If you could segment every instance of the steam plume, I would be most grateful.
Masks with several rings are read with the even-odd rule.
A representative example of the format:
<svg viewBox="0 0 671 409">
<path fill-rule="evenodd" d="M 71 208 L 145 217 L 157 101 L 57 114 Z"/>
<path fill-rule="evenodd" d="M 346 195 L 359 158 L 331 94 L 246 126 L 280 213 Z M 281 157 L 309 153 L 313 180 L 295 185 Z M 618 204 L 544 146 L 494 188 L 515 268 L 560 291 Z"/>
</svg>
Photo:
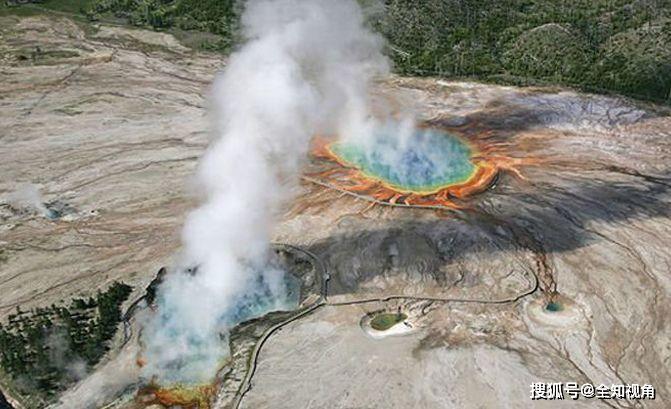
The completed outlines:
<svg viewBox="0 0 671 409">
<path fill-rule="evenodd" d="M 36 184 L 24 183 L 18 186 L 16 190 L 7 196 L 7 202 L 18 209 L 24 209 L 36 212 L 47 217 L 49 215 L 49 211 L 43 203 L 43 199 Z"/>
<path fill-rule="evenodd" d="M 370 131 L 368 87 L 373 77 L 387 72 L 387 62 L 381 53 L 382 40 L 366 29 L 361 9 L 355 0 L 253 0 L 248 2 L 242 20 L 244 38 L 249 39 L 240 50 L 232 55 L 226 68 L 213 87 L 218 136 L 202 159 L 197 178 L 206 195 L 205 202 L 188 216 L 183 232 L 185 265 L 198 266 L 196 274 L 177 273 L 168 277 L 159 294 L 159 313 L 147 326 L 143 337 L 146 343 L 147 374 L 179 381 L 201 381 L 213 376 L 219 360 L 227 354 L 227 344 L 219 336 L 244 315 L 254 315 L 253 309 L 243 307 L 262 299 L 282 301 L 285 288 L 282 271 L 268 266 L 268 254 L 272 229 L 278 213 L 296 186 L 302 162 L 306 155 L 310 138 L 317 133 L 364 134 Z M 270 310 L 282 305 L 269 305 Z"/>
</svg>

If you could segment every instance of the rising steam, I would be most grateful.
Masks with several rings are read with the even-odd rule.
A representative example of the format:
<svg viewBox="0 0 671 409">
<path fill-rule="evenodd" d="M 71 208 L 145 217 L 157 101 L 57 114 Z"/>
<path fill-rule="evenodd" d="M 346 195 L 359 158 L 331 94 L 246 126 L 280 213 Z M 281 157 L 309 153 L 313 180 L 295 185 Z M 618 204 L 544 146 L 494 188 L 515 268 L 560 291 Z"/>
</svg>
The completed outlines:
<svg viewBox="0 0 671 409">
<path fill-rule="evenodd" d="M 254 314 L 254 303 L 266 302 L 265 309 L 281 308 L 286 286 L 282 271 L 269 266 L 269 244 L 275 220 L 284 203 L 292 196 L 311 137 L 318 133 L 355 135 L 370 133 L 368 88 L 373 77 L 387 72 L 387 61 L 381 53 L 382 40 L 366 28 L 361 9 L 355 0 L 250 0 L 242 18 L 243 34 L 248 40 L 240 50 L 232 55 L 226 68 L 213 86 L 217 136 L 202 159 L 198 173 L 198 181 L 206 196 L 205 202 L 188 216 L 183 232 L 185 266 L 198 266 L 195 273 L 178 272 L 169 276 L 159 292 L 159 312 L 146 326 L 143 336 L 146 346 L 146 375 L 174 381 L 202 381 L 211 377 L 227 351 L 226 330 L 240 319 Z"/>
<path fill-rule="evenodd" d="M 9 204 L 17 209 L 35 212 L 44 216 L 48 217 L 50 213 L 46 206 L 44 205 L 42 197 L 37 186 L 29 183 L 23 183 L 18 186 L 15 191 L 9 194 L 6 199 Z"/>
</svg>

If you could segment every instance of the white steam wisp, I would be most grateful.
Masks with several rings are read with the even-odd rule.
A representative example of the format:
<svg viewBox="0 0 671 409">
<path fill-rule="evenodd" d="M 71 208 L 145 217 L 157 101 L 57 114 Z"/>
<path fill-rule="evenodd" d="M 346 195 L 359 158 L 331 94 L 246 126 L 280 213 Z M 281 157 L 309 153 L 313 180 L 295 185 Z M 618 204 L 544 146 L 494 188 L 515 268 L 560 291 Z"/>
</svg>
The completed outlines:
<svg viewBox="0 0 671 409">
<path fill-rule="evenodd" d="M 368 134 L 371 128 L 368 91 L 372 78 L 387 72 L 387 61 L 381 53 L 382 40 L 366 28 L 361 9 L 355 0 L 250 0 L 242 17 L 243 34 L 248 40 L 240 50 L 232 55 L 227 66 L 213 87 L 218 136 L 202 159 L 197 178 L 206 195 L 205 203 L 188 216 L 183 232 L 185 264 L 198 267 L 194 274 L 178 273 L 170 275 L 159 292 L 159 312 L 146 326 L 143 336 L 146 348 L 146 375 L 173 381 L 194 382 L 210 379 L 227 351 L 227 344 L 220 336 L 243 315 L 253 314 L 253 310 L 240 313 L 240 307 L 260 299 L 283 300 L 286 285 L 281 271 L 268 266 L 269 243 L 276 216 L 297 185 L 301 165 L 306 155 L 311 137 L 316 134 Z M 282 305 L 266 305 L 268 310 Z"/>
</svg>

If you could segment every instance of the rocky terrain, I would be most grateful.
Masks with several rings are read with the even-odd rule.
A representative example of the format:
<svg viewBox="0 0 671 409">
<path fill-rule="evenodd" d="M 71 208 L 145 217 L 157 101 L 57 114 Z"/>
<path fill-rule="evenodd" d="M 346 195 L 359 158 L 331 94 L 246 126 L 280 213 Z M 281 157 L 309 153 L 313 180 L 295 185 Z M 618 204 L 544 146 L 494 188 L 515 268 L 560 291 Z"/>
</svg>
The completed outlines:
<svg viewBox="0 0 671 409">
<path fill-rule="evenodd" d="M 503 170 L 490 190 L 464 201 L 460 210 L 434 210 L 385 205 L 305 179 L 302 190 L 276 231 L 275 240 L 309 250 L 326 268 L 326 290 L 308 311 L 260 338 L 241 390 L 218 394 L 214 407 L 275 408 L 423 407 L 427 408 L 572 407 L 666 408 L 671 398 L 671 330 L 669 323 L 671 221 L 668 212 L 671 195 L 671 120 L 668 110 L 623 99 L 580 94 L 564 89 L 534 89 L 395 77 L 380 83 L 376 92 L 407 106 L 431 124 L 499 149 L 501 155 L 520 165 Z M 179 250 L 179 227 L 198 194 L 189 190 L 188 181 L 208 141 L 207 90 L 223 59 L 217 55 L 189 51 L 167 35 L 118 27 L 82 27 L 67 19 L 6 17 L 0 20 L 0 175 L 0 321 L 17 307 L 28 308 L 87 295 L 117 279 L 134 286 L 136 300 L 161 266 L 169 265 Z M 144 402 L 134 398 L 136 339 L 100 365 L 115 374 L 114 396 L 92 396 L 86 385 L 107 385 L 100 370 L 65 395 L 81 407 L 144 407 Z M 572 382 L 596 384 L 649 383 L 656 387 L 656 400 L 593 400 L 532 402 L 529 396 L 531 382 Z M 403 310 L 413 331 L 373 340 L 362 327 L 362 318 L 378 312 Z M 558 312 L 545 309 L 550 300 L 562 306 Z M 321 166 L 314 157 L 306 170 Z"/>
</svg>

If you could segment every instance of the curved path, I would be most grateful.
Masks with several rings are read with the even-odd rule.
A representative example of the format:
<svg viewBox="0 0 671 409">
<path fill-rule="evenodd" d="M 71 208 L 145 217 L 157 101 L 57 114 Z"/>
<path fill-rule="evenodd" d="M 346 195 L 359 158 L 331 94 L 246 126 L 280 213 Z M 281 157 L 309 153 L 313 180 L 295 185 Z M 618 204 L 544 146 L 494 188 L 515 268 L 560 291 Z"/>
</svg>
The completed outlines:
<svg viewBox="0 0 671 409">
<path fill-rule="evenodd" d="M 420 296 L 394 295 L 339 302 L 329 302 L 327 286 L 330 276 L 324 263 L 319 257 L 309 251 L 292 245 L 276 244 L 281 246 L 285 246 L 304 253 L 317 260 L 323 270 L 322 295 L 321 299 L 314 304 L 301 311 L 297 314 L 267 329 L 256 343 L 249 361 L 249 368 L 238 391 L 233 405 L 233 409 L 239 409 L 245 396 L 252 389 L 252 380 L 257 368 L 259 355 L 262 348 L 273 334 L 283 327 L 314 312 L 324 306 L 331 306 L 335 307 L 380 302 L 387 302 L 393 300 L 423 301 L 449 303 L 507 304 L 516 302 L 535 293 L 539 288 L 539 279 L 537 273 L 532 271 L 531 275 L 533 279 L 529 283 L 528 288 L 516 295 L 500 299 L 478 299 Z M 392 205 L 388 203 L 380 202 L 381 204 Z M 414 207 L 403 205 L 397 205 L 405 207 Z"/>
</svg>

